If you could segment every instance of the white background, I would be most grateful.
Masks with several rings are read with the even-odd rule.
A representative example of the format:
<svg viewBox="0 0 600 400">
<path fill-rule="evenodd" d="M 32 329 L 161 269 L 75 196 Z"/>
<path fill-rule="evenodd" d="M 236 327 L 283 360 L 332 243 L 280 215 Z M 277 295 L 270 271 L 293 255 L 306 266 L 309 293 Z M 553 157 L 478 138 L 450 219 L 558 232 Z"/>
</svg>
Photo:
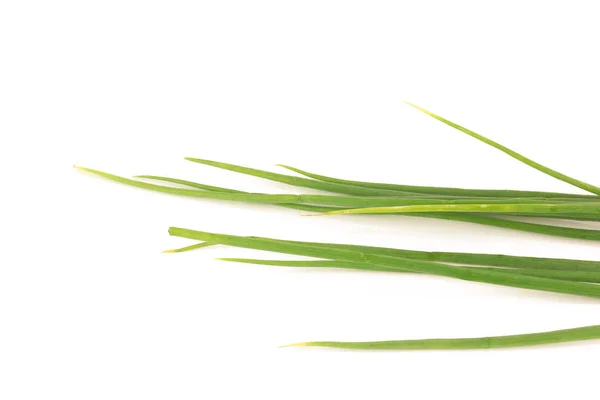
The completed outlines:
<svg viewBox="0 0 600 400">
<path fill-rule="evenodd" d="M 289 193 L 311 192 L 183 161 L 184 156 L 207 158 L 277 171 L 276 163 L 285 163 L 312 171 L 353 179 L 426 185 L 566 191 L 579 191 L 529 168 L 401 103 L 407 99 L 498 141 L 560 171 L 597 184 L 600 89 L 597 2 L 333 1 L 5 1 L 0 4 L 0 161 L 3 179 L 0 278 L 0 398 L 5 399 L 273 399 L 596 398 L 599 342 L 522 349 L 450 352 L 364 352 L 298 348 L 278 349 L 278 345 L 307 340 L 374 340 L 514 334 L 600 324 L 598 301 L 433 277 L 343 271 L 301 270 L 222 263 L 213 258 L 238 256 L 292 258 L 222 247 L 171 256 L 159 251 L 190 243 L 167 236 L 167 227 L 178 226 L 225 233 L 418 249 L 498 253 L 600 260 L 600 248 L 596 243 L 534 235 L 460 223 L 404 217 L 347 216 L 314 219 L 301 216 L 301 212 L 273 207 L 182 198 L 137 190 L 75 171 L 74 163 L 127 176 L 144 173 L 172 176 L 256 192 Z"/>
</svg>

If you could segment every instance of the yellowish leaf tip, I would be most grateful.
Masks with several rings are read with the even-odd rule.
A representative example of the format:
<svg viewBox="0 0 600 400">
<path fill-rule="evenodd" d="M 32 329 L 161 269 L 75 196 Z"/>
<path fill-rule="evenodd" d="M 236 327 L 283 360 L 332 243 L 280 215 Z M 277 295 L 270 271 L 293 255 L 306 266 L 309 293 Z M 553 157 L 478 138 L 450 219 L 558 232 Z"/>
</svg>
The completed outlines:
<svg viewBox="0 0 600 400">
<path fill-rule="evenodd" d="M 100 172 L 93 169 L 80 166 L 76 165 L 73 165 L 73 168 L 78 169 L 78 170 L 88 172 L 95 173 Z"/>
<path fill-rule="evenodd" d="M 297 347 L 304 347 L 312 345 L 309 343 L 311 342 L 302 342 L 298 343 L 295 343 L 283 345 L 278 347 L 279 348 Z"/>
<path fill-rule="evenodd" d="M 161 252 L 163 253 L 176 253 L 177 251 L 177 249 L 168 249 L 170 250 L 165 250 Z"/>
<path fill-rule="evenodd" d="M 421 107 L 416 105 L 413 103 L 406 101 L 404 101 L 404 103 L 423 112 L 428 113 L 430 113 L 429 112 Z"/>
</svg>

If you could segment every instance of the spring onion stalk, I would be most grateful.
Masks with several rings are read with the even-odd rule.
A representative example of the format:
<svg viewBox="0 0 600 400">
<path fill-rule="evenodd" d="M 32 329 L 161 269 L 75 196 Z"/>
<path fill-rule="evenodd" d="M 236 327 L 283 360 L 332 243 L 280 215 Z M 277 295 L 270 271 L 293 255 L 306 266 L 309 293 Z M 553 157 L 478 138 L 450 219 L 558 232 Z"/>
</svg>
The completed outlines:
<svg viewBox="0 0 600 400">
<path fill-rule="evenodd" d="M 454 221 L 459 221 L 503 228 L 553 236 L 566 237 L 575 239 L 594 240 L 600 240 L 600 230 L 564 227 L 526 222 L 509 220 L 481 215 L 461 213 L 416 213 L 396 214 L 419 217 L 428 217 L 438 219 L 442 219 Z"/>
<path fill-rule="evenodd" d="M 162 181 L 179 184 L 184 186 L 193 187 L 199 189 L 218 192 L 231 193 L 243 193 L 248 194 L 248 192 L 213 186 L 198 183 L 184 180 L 165 177 L 149 175 L 139 175 L 134 178 L 150 179 L 153 180 Z M 315 206 L 304 204 L 277 204 L 275 205 L 287 208 L 313 212 L 319 212 L 323 213 L 329 211 L 335 210 L 337 208 L 331 207 Z"/>
<path fill-rule="evenodd" d="M 200 243 L 199 243 L 181 248 L 168 250 L 163 251 L 163 253 L 176 253 L 185 252 L 201 248 L 203 248 L 216 245 L 213 243 L 206 242 L 202 242 Z"/>
<path fill-rule="evenodd" d="M 600 273 L 600 261 L 534 257 L 476 253 L 444 252 L 432 252 L 391 248 L 345 244 L 311 242 L 287 241 L 300 245 L 307 245 L 315 247 L 348 250 L 401 258 L 444 263 L 512 268 L 538 270 L 578 271 Z M 195 246 L 189 246 L 169 252 L 180 252 L 194 250 Z M 343 262 L 338 259 L 333 262 Z M 357 264 L 352 262 L 346 262 L 350 264 Z"/>
<path fill-rule="evenodd" d="M 147 175 L 141 175 L 133 177 L 174 183 L 203 190 L 214 191 L 218 191 L 230 193 L 247 193 L 247 192 L 207 185 L 189 181 L 178 179 L 159 176 Z M 586 221 L 600 221 L 600 217 L 598 216 L 582 214 L 565 214 L 561 213 L 549 214 L 542 213 L 534 215 L 536 216 L 546 218 L 553 218 L 568 219 Z M 334 211 L 336 208 L 320 207 L 316 206 L 286 205 L 289 208 L 303 209 L 307 211 L 323 212 Z M 510 213 L 509 216 L 524 216 L 523 214 L 515 213 Z M 410 198 L 415 199 L 416 197 Z"/>
<path fill-rule="evenodd" d="M 531 215 L 551 213 L 580 213 L 590 215 L 596 215 L 600 216 L 600 203 L 593 202 L 579 203 L 571 203 L 529 204 L 517 203 L 507 204 L 487 202 L 484 204 L 474 204 L 470 202 L 462 201 L 460 203 L 432 204 L 397 206 L 371 207 L 330 211 L 325 213 L 328 215 L 349 214 L 408 213 L 417 212 L 421 213 L 426 212 L 449 212 L 453 213 L 457 212 L 480 213 L 498 213 L 502 214 L 519 213 L 522 215 Z"/>
<path fill-rule="evenodd" d="M 551 192 L 492 190 L 481 190 L 446 188 L 414 186 L 398 185 L 393 185 L 385 187 L 379 187 L 375 186 L 387 184 L 371 184 L 374 186 L 364 186 L 365 182 L 348 181 L 324 177 L 320 175 L 313 174 L 280 164 L 278 165 L 315 179 L 308 179 L 290 175 L 286 175 L 242 166 L 233 164 L 197 158 L 186 157 L 185 160 L 234 172 L 288 184 L 294 186 L 305 187 L 337 193 L 360 195 L 366 195 L 350 189 L 350 187 L 374 190 L 367 196 L 387 196 L 404 197 L 417 194 L 430 196 L 475 197 L 488 197 L 492 198 L 503 197 L 513 198 L 530 197 L 545 199 L 551 199 L 556 198 L 564 200 L 581 199 L 598 200 L 598 196 L 590 195 L 579 195 Z M 325 184 L 342 185 L 344 191 L 329 189 L 333 188 Z"/>
<path fill-rule="evenodd" d="M 165 193 L 190 197 L 267 204 L 329 215 L 350 214 L 378 214 L 415 216 L 467 222 L 566 237 L 600 240 L 600 230 L 570 228 L 516 221 L 502 217 L 523 216 L 559 218 L 588 221 L 600 221 L 600 187 L 581 181 L 544 166 L 496 142 L 413 104 L 407 103 L 422 112 L 505 153 L 529 166 L 557 179 L 594 194 L 584 195 L 549 192 L 510 190 L 486 190 L 400 185 L 344 180 L 311 173 L 287 166 L 280 165 L 303 176 L 292 176 L 203 159 L 186 158 L 194 162 L 291 185 L 330 192 L 336 195 L 250 193 L 177 179 L 146 175 L 135 177 L 178 184 L 185 188 L 164 186 L 126 178 L 87 168 L 78 168 L 111 180 L 132 186 Z M 169 229 L 170 235 L 202 242 L 165 252 L 178 253 L 216 245 L 223 245 L 317 258 L 303 261 L 226 258 L 221 260 L 253 264 L 294 267 L 335 268 L 437 275 L 457 279 L 534 290 L 596 298 L 600 296 L 600 262 L 481 254 L 418 251 L 354 245 L 293 241 L 219 234 L 174 227 Z M 297 343 L 288 346 L 315 346 L 351 349 L 481 349 L 538 345 L 600 338 L 600 325 L 540 333 L 476 338 L 407 340 L 364 342 L 345 342 L 323 341 Z"/>
<path fill-rule="evenodd" d="M 153 177 L 153 178 L 177 183 L 186 182 L 188 186 L 206 189 L 207 191 L 176 188 L 152 184 L 122 177 L 97 170 L 76 166 L 79 169 L 123 184 L 164 193 L 190 197 L 274 204 L 288 208 L 303 210 L 311 212 L 325 212 L 334 211 L 334 208 L 305 204 L 294 204 L 294 200 L 308 200 L 307 195 L 277 195 L 255 194 L 227 189 L 169 178 Z M 511 229 L 541 234 L 587 240 L 600 240 L 600 230 L 563 227 L 509 220 L 480 215 L 425 212 L 427 213 L 411 213 L 410 216 L 440 219 L 465 222 Z M 336 200 L 346 198 L 342 196 L 325 196 L 319 195 L 319 199 L 332 198 Z M 366 200 L 373 200 L 376 198 L 366 198 Z M 316 199 L 311 196 L 311 200 Z M 208 188 L 212 188 L 209 192 Z"/>
<path fill-rule="evenodd" d="M 411 272 L 403 269 L 373 265 L 365 263 L 331 260 L 311 260 L 307 261 L 285 260 L 270 260 L 256 259 L 234 258 L 220 258 L 217 260 L 232 262 L 259 265 L 305 268 L 333 268 L 363 270 L 385 272 L 397 272 L 402 273 Z M 475 268 L 484 270 L 499 271 L 516 274 L 549 278 L 580 282 L 600 283 L 600 272 L 582 271 L 546 270 L 542 270 L 520 269 L 516 268 L 512 269 L 504 268 L 502 269 L 490 267 L 465 267 L 471 269 Z"/>
<path fill-rule="evenodd" d="M 359 187 L 360 186 L 349 185 L 319 181 L 300 177 L 269 172 L 235 165 L 196 158 L 186 157 L 186 160 L 228 170 L 258 177 L 295 186 L 327 191 L 334 193 L 362 196 L 410 196 L 415 194 L 413 193 L 382 189 Z"/>
<path fill-rule="evenodd" d="M 518 275 L 505 272 L 475 269 L 469 269 L 461 266 L 447 265 L 428 261 L 414 260 L 350 250 L 319 247 L 282 240 L 271 239 L 256 237 L 246 237 L 211 233 L 175 227 L 170 227 L 169 235 L 196 240 L 238 247 L 326 259 L 366 263 L 387 267 L 394 267 L 414 272 L 443 276 L 464 280 L 521 288 L 582 296 L 600 298 L 600 286 L 593 284 L 522 275 Z"/>
<path fill-rule="evenodd" d="M 464 222 L 523 231 L 554 236 L 588 240 L 600 240 L 600 231 L 596 230 L 564 227 L 509 220 L 480 215 L 443 213 L 437 213 L 429 212 L 427 213 L 416 213 L 404 214 L 409 216 L 430 218 Z M 278 204 L 276 205 L 288 208 L 320 213 L 338 210 L 337 208 L 325 206 L 317 206 L 301 204 Z M 156 176 L 144 175 L 137 178 L 143 178 L 180 184 L 185 186 L 203 189 L 207 188 L 207 185 L 171 178 Z M 567 215 L 557 214 L 552 217 L 561 218 L 578 219 L 571 214 Z M 210 188 L 222 189 L 224 192 L 247 193 L 223 188 L 217 188 L 211 185 Z M 581 220 L 594 220 L 598 219 L 581 214 Z M 548 217 L 548 214 L 542 214 L 543 217 Z"/>
<path fill-rule="evenodd" d="M 282 164 L 277 165 L 297 173 L 317 180 L 334 183 L 378 189 L 394 190 L 427 194 L 464 197 L 487 197 L 498 198 L 503 197 L 514 198 L 531 197 L 546 198 L 550 199 L 554 198 L 569 199 L 598 200 L 598 196 L 586 194 L 574 194 L 555 192 L 532 191 L 510 190 L 484 189 L 471 189 L 425 186 L 417 186 L 369 182 L 348 180 L 330 177 L 309 172 L 290 166 Z"/>
<path fill-rule="evenodd" d="M 484 197 L 452 197 L 429 194 L 424 197 L 416 195 L 409 197 L 404 196 L 401 201 L 399 195 L 392 199 L 388 197 L 375 199 L 371 198 L 363 200 L 373 204 L 378 203 L 395 203 L 402 202 L 406 205 L 427 204 L 493 204 L 528 204 L 545 203 L 554 204 L 558 202 L 591 202 L 600 202 L 600 197 L 592 195 L 572 195 L 578 197 L 557 197 L 552 195 L 563 195 L 559 193 L 555 193 L 539 192 L 526 192 L 530 194 L 537 194 L 541 197 L 526 196 L 521 198 L 511 198 L 503 196 L 495 197 L 486 197 L 484 202 Z M 186 159 L 199 163 L 231 171 L 286 183 L 291 185 L 295 185 L 294 177 L 236 165 L 214 161 L 194 158 Z M 505 212 L 509 214 L 516 214 L 516 216 L 531 216 L 570 219 L 588 221 L 600 221 L 600 216 L 594 213 L 576 212 L 570 213 L 546 212 L 542 211 L 532 212 Z M 335 199 L 320 199 L 325 204 L 349 208 L 348 203 L 356 203 L 356 197 L 343 200 L 337 195 Z M 347 186 L 353 186 L 353 181 L 344 181 Z M 321 190 L 328 190 L 323 186 Z M 513 194 L 520 191 L 512 191 Z M 278 178 L 273 178 L 274 174 Z"/>
<path fill-rule="evenodd" d="M 503 348 L 544 345 L 587 340 L 600 339 L 600 325 L 591 326 L 545 332 L 515 335 L 472 338 L 440 339 L 396 340 L 388 341 L 358 342 L 318 341 L 291 344 L 283 347 L 311 346 L 363 350 L 458 350 Z"/>
<path fill-rule="evenodd" d="M 600 222 L 600 216 L 590 214 L 576 213 L 578 214 L 572 213 L 571 214 L 565 213 L 554 213 L 550 214 L 544 213 L 537 213 L 534 215 L 523 214 L 517 213 L 507 213 L 504 215 L 511 217 L 534 217 L 539 218 L 560 219 L 564 219 L 576 221 Z"/>
<path fill-rule="evenodd" d="M 595 186 L 568 176 L 557 171 L 549 168 L 530 159 L 500 144 L 470 130 L 448 120 L 411 103 L 407 103 L 407 104 L 444 123 L 501 151 L 529 166 L 557 179 L 594 194 L 600 195 L 600 187 Z"/>
</svg>

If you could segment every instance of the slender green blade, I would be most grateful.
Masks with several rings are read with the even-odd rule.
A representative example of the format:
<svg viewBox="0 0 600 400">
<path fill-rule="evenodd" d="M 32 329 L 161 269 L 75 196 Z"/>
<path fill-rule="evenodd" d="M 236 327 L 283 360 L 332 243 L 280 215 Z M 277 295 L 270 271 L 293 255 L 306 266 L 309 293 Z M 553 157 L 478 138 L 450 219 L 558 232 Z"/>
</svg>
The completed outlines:
<svg viewBox="0 0 600 400">
<path fill-rule="evenodd" d="M 172 178 L 150 175 L 140 175 L 135 178 L 140 178 L 175 183 L 186 186 L 204 190 L 227 193 L 250 194 L 247 192 L 220 187 L 202 184 L 195 182 Z M 276 205 L 287 208 L 313 212 L 325 212 L 334 210 L 337 208 L 302 204 L 294 204 L 276 203 Z"/>
<path fill-rule="evenodd" d="M 307 201 L 306 195 L 277 195 L 255 194 L 210 186 L 216 191 L 212 192 L 197 190 L 181 189 L 151 184 L 122 177 L 100 171 L 82 167 L 77 168 L 120 183 L 149 190 L 176 195 L 191 197 L 236 201 L 242 201 L 259 203 L 274 204 L 284 207 L 312 212 L 326 212 L 335 210 L 335 208 L 311 204 L 299 204 L 299 202 Z M 429 212 L 425 213 L 411 213 L 410 216 L 440 219 L 465 222 L 555 236 L 589 240 L 600 240 L 600 231 L 596 230 L 552 226 L 518 221 L 513 221 L 481 215 L 452 213 L 438 213 Z M 341 196 L 322 196 L 310 199 L 315 201 L 332 198 L 337 202 L 343 202 L 348 207 L 347 201 Z M 198 188 L 197 184 L 205 188 L 209 186 L 187 181 L 177 180 L 181 184 Z M 152 177 L 156 179 L 173 182 L 175 178 Z M 361 207 L 357 203 L 350 206 L 356 206 Z M 370 201 L 375 198 L 365 198 Z"/>
<path fill-rule="evenodd" d="M 513 213 L 506 213 L 505 216 L 520 217 L 535 217 L 540 218 L 559 219 L 577 221 L 581 221 L 600 222 L 600 216 L 595 215 L 591 214 L 575 213 L 555 213 L 551 214 L 545 213 L 537 213 L 534 215 L 529 214 Z"/>
<path fill-rule="evenodd" d="M 320 341 L 297 343 L 281 347 L 306 346 L 311 346 L 361 350 L 451 350 L 484 349 L 518 347 L 544 345 L 587 340 L 600 339 L 600 325 L 591 326 L 545 332 L 515 335 L 473 338 L 441 339 L 394 340 L 390 341 L 356 342 Z"/>
<path fill-rule="evenodd" d="M 290 166 L 282 164 L 277 165 L 282 167 L 308 177 L 322 181 L 349 185 L 379 189 L 394 190 L 435 195 L 455 196 L 462 197 L 484 197 L 497 198 L 501 197 L 510 198 L 516 198 L 531 197 L 551 199 L 569 199 L 598 200 L 598 196 L 583 194 L 584 195 L 555 192 L 527 191 L 515 190 L 477 189 L 450 188 L 446 187 L 420 186 L 381 183 L 347 180 L 330 177 L 309 172 Z"/>
<path fill-rule="evenodd" d="M 200 242 L 202 243 L 199 243 L 181 248 L 174 249 L 168 250 L 163 251 L 163 253 L 178 253 L 190 251 L 215 245 L 215 243 L 204 242 Z"/>
<path fill-rule="evenodd" d="M 237 191 L 233 192 L 229 189 L 225 192 L 214 186 L 196 184 L 196 187 L 209 188 L 211 190 L 196 190 L 176 188 L 152 184 L 122 177 L 97 170 L 81 167 L 77 168 L 103 177 L 120 183 L 161 192 L 191 197 L 270 204 L 296 203 L 315 204 L 342 207 L 362 208 L 369 207 L 382 207 L 408 205 L 454 204 L 459 203 L 467 204 L 480 202 L 480 199 L 467 199 L 463 200 L 447 199 L 419 199 L 396 197 L 372 197 L 328 195 L 292 194 L 276 194 L 250 193 Z M 509 201 L 528 204 L 533 200 L 527 199 L 512 199 Z M 491 204 L 504 204 L 509 200 L 500 200 L 494 201 L 490 200 Z M 181 183 L 186 181 L 169 178 L 168 181 Z"/>
<path fill-rule="evenodd" d="M 217 192 L 232 193 L 248 193 L 241 191 L 232 189 L 209 185 L 199 183 L 180 179 L 151 175 L 138 175 L 133 178 L 161 181 L 178 184 L 181 185 L 191 187 L 202 190 Z"/>
<path fill-rule="evenodd" d="M 538 163 L 496 142 L 459 125 L 420 107 L 408 102 L 407 104 L 444 123 L 460 131 L 485 143 L 524 163 L 525 164 L 542 172 L 557 179 L 577 187 L 600 196 L 600 187 L 598 187 L 571 177 Z"/>
<path fill-rule="evenodd" d="M 381 247 L 346 244 L 311 242 L 287 241 L 292 243 L 317 247 L 357 251 L 370 254 L 376 254 L 402 258 L 436 262 L 509 268 L 528 269 L 579 271 L 600 273 L 600 261 L 520 256 L 497 254 L 423 251 Z M 357 265 L 355 262 L 320 260 L 324 263 L 345 263 L 345 265 Z M 298 266 L 303 262 L 298 261 Z"/>
<path fill-rule="evenodd" d="M 306 268 L 328 268 L 351 269 L 376 271 L 389 272 L 400 272 L 404 273 L 411 272 L 403 269 L 397 268 L 378 266 L 365 263 L 336 260 L 309 260 L 305 261 L 289 260 L 248 259 L 246 258 L 219 258 L 216 260 L 231 262 L 258 265 L 279 266 L 283 267 Z"/>
<path fill-rule="evenodd" d="M 540 234 L 577 239 L 592 240 L 600 240 L 600 230 L 564 227 L 504 219 L 480 214 L 454 213 L 442 213 L 426 212 L 424 213 L 416 213 L 396 214 L 398 215 L 442 219 L 465 222 L 510 229 Z"/>
<path fill-rule="evenodd" d="M 564 281 L 560 280 L 529 276 L 522 276 L 499 271 L 480 270 L 425 261 L 404 259 L 399 258 L 343 249 L 322 248 L 308 245 L 301 245 L 288 241 L 255 237 L 246 237 L 211 233 L 175 227 L 170 227 L 169 235 L 238 247 L 319 258 L 365 263 L 387 267 L 396 267 L 410 271 L 443 276 L 459 279 L 529 289 L 591 297 L 600 298 L 600 286 L 585 283 Z"/>
<path fill-rule="evenodd" d="M 353 262 L 334 260 L 312 260 L 306 261 L 284 260 L 247 259 L 241 258 L 219 258 L 218 260 L 233 262 L 250 264 L 302 268 L 329 268 L 348 269 L 363 270 L 385 272 L 395 272 L 404 273 L 411 272 L 404 269 L 378 266 L 365 263 Z M 579 282 L 600 283 L 600 272 L 584 271 L 549 270 L 541 269 L 531 270 L 533 269 L 506 268 L 474 267 L 465 267 L 495 271 L 499 271 L 516 274 L 541 277 Z"/>
<path fill-rule="evenodd" d="M 304 187 L 336 193 L 351 195 L 368 196 L 397 196 L 399 195 L 406 196 L 415 195 L 412 193 L 400 193 L 397 191 L 381 189 L 359 187 L 350 185 L 318 181 L 295 176 L 287 175 L 265 171 L 232 164 L 197 158 L 187 157 L 185 159 L 193 162 L 214 167 L 257 177 L 300 187 Z"/>
<path fill-rule="evenodd" d="M 77 166 L 77 168 L 105 178 L 117 182 L 131 186 L 147 189 L 159 192 L 184 196 L 201 198 L 236 201 L 272 204 L 285 203 L 292 203 L 299 200 L 299 195 L 283 195 L 275 194 L 271 195 L 246 193 L 228 193 L 176 188 L 152 184 L 122 177 L 93 169 Z"/>
<path fill-rule="evenodd" d="M 503 204 L 488 202 L 484 204 L 476 204 L 469 202 L 462 202 L 461 204 L 457 203 L 412 205 L 398 206 L 370 207 L 329 211 L 324 214 L 329 215 L 355 214 L 402 213 L 412 213 L 441 212 L 458 213 L 462 212 L 473 213 L 498 213 L 502 214 L 519 213 L 523 215 L 532 214 L 530 215 L 553 213 L 580 213 L 600 216 L 600 203 L 591 202 L 583 203 L 517 204 L 519 203 L 507 204 Z"/>
<path fill-rule="evenodd" d="M 430 213 L 420 213 L 404 214 L 410 216 L 440 219 L 470 223 L 529 232 L 548 235 L 578 239 L 591 240 L 600 240 L 600 231 L 596 230 L 553 226 L 519 221 L 515 221 L 481 215 L 449 213 Z M 334 211 L 340 209 L 327 206 L 318 206 L 302 204 L 276 204 L 283 207 L 302 210 L 312 212 L 321 212 Z M 147 178 L 177 183 L 198 188 L 203 188 L 207 186 L 202 184 L 170 178 L 151 176 L 143 176 Z M 573 214 L 555 214 L 555 218 L 564 218 L 577 219 Z M 582 214 L 576 214 L 587 221 L 593 217 Z M 234 191 L 230 189 L 224 189 L 224 191 L 242 193 L 247 192 Z M 548 214 L 538 214 L 547 219 Z"/>
</svg>

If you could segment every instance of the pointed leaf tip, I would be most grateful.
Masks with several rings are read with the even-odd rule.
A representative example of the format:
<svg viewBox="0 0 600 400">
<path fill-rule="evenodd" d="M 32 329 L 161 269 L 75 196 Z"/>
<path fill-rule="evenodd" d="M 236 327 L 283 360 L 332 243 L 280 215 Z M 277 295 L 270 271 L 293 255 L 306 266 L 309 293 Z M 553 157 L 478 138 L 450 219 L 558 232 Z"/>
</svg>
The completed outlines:
<svg viewBox="0 0 600 400">
<path fill-rule="evenodd" d="M 438 117 L 435 114 L 417 105 L 407 101 L 404 101 L 404 103 L 426 114 L 434 117 Z"/>
<path fill-rule="evenodd" d="M 282 348 L 297 347 L 305 347 L 310 346 L 310 342 L 298 342 L 300 343 L 295 343 L 278 346 L 278 348 Z"/>
</svg>

